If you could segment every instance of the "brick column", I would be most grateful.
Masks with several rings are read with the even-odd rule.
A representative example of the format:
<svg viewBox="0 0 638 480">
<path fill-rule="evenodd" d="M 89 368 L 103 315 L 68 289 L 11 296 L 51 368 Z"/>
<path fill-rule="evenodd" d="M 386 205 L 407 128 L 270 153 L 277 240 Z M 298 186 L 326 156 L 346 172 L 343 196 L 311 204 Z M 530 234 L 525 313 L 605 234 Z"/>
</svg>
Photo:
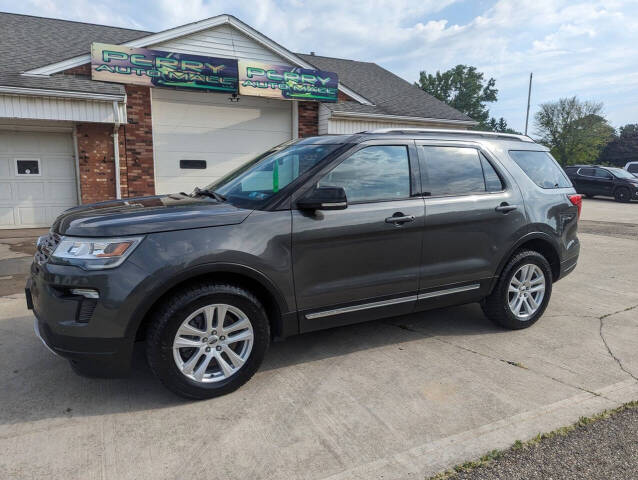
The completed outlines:
<svg viewBox="0 0 638 480">
<path fill-rule="evenodd" d="M 312 102 L 307 101 L 298 103 L 298 133 L 300 138 L 318 135 L 318 125 L 319 117 L 318 119 L 319 103 L 317 102 Z"/>
<path fill-rule="evenodd" d="M 77 136 L 81 193 L 82 203 L 92 203 L 115 198 L 115 174 L 113 140 L 113 127 L 109 124 L 102 124 L 88 123 L 88 124 L 76 124 Z"/>
<path fill-rule="evenodd" d="M 150 91 L 149 87 L 126 85 L 125 89 L 127 94 L 127 114 L 128 122 L 119 134 L 123 145 L 120 149 L 122 195 L 129 197 L 155 195 L 152 127 Z"/>
</svg>

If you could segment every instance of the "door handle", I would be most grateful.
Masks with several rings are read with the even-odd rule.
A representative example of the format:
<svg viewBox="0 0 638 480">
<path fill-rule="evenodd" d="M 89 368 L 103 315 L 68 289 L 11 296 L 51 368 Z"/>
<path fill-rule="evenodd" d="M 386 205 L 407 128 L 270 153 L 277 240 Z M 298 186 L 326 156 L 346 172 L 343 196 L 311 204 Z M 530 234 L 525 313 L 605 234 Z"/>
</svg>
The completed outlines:
<svg viewBox="0 0 638 480">
<path fill-rule="evenodd" d="M 498 212 L 507 213 L 511 211 L 518 209 L 518 205 L 510 205 L 505 202 L 503 202 L 498 206 L 494 209 Z"/>
<path fill-rule="evenodd" d="M 415 220 L 415 217 L 412 215 L 405 215 L 401 212 L 397 212 L 393 216 L 385 218 L 385 223 L 391 223 L 397 225 L 401 225 L 405 223 L 411 222 Z"/>
</svg>

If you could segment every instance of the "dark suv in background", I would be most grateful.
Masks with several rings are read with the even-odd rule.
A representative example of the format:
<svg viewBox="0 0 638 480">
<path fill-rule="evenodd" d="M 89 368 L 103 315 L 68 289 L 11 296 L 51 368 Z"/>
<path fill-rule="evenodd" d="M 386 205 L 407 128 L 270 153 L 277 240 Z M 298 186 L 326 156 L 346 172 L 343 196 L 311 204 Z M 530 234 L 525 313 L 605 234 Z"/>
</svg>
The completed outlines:
<svg viewBox="0 0 638 480">
<path fill-rule="evenodd" d="M 390 129 L 351 135 L 305 138 L 278 146 L 206 188 L 184 193 L 105 202 L 69 209 L 55 221 L 49 234 L 40 238 L 26 291 L 28 305 L 35 311 L 35 331 L 52 351 L 69 359 L 79 373 L 119 375 L 128 369 L 135 340 L 145 341 L 148 364 L 157 377 L 172 391 L 190 398 L 206 398 L 230 392 L 248 380 L 258 368 L 271 340 L 351 323 L 478 301 L 486 315 L 504 328 L 521 329 L 534 324 L 544 312 L 552 291 L 552 284 L 573 270 L 580 252 L 576 229 L 582 200 L 547 149 L 522 136 L 466 131 Z"/>
<path fill-rule="evenodd" d="M 629 172 L 621 168 L 597 166 L 598 165 L 577 165 L 565 167 L 565 170 L 577 192 L 591 198 L 595 196 L 605 196 L 612 197 L 619 202 L 629 202 L 633 199 L 638 200 L 638 178 Z"/>
</svg>

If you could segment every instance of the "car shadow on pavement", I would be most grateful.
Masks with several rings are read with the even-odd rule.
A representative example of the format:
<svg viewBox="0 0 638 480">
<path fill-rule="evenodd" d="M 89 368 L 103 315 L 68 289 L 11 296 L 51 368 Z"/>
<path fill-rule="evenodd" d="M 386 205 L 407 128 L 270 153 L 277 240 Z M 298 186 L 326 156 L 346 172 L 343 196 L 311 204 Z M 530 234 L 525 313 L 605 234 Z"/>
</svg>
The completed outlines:
<svg viewBox="0 0 638 480">
<path fill-rule="evenodd" d="M 504 333 L 508 331 L 495 325 L 484 316 L 478 303 L 445 308 L 341 327 L 300 335 L 272 344 L 261 371 L 266 371 L 353 353 L 359 351 L 377 348 L 389 345 L 415 341 L 428 337 L 481 335 L 490 333 L 495 334 Z"/>
<path fill-rule="evenodd" d="M 144 344 L 137 344 L 133 356 L 133 367 L 129 377 L 114 379 L 90 378 L 82 377 L 73 372 L 66 360 L 56 357 L 42 347 L 30 330 L 21 328 L 18 332 L 3 332 L 0 342 L 0 359 L 5 368 L 0 373 L 0 435 L 5 429 L 28 428 L 24 424 L 45 419 L 59 420 L 175 407 L 192 403 L 173 395 L 156 380 L 145 361 Z M 506 332 L 486 320 L 478 304 L 447 308 L 342 327 L 300 335 L 272 344 L 260 371 L 265 374 L 288 367 L 383 347 L 417 341 L 436 336 L 463 336 Z M 255 395 L 250 382 L 231 395 Z M 269 381 L 266 376 L 259 381 Z"/>
</svg>

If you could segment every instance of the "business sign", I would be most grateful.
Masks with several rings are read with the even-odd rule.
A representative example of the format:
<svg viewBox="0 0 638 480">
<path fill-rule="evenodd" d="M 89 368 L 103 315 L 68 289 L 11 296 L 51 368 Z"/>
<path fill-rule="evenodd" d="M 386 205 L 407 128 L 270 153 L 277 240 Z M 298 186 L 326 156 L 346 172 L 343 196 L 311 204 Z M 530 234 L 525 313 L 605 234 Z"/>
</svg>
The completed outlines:
<svg viewBox="0 0 638 480">
<path fill-rule="evenodd" d="M 338 78 L 336 73 L 290 66 L 286 65 L 275 65 L 262 62 L 247 60 L 239 60 L 239 94 L 290 100 L 313 100 L 327 102 L 336 102 L 338 94 Z"/>
<path fill-rule="evenodd" d="M 91 50 L 91 67 L 93 80 L 151 86 L 175 87 L 236 93 L 238 82 L 238 67 L 237 60 L 219 58 L 113 45 L 93 43 Z"/>
</svg>

